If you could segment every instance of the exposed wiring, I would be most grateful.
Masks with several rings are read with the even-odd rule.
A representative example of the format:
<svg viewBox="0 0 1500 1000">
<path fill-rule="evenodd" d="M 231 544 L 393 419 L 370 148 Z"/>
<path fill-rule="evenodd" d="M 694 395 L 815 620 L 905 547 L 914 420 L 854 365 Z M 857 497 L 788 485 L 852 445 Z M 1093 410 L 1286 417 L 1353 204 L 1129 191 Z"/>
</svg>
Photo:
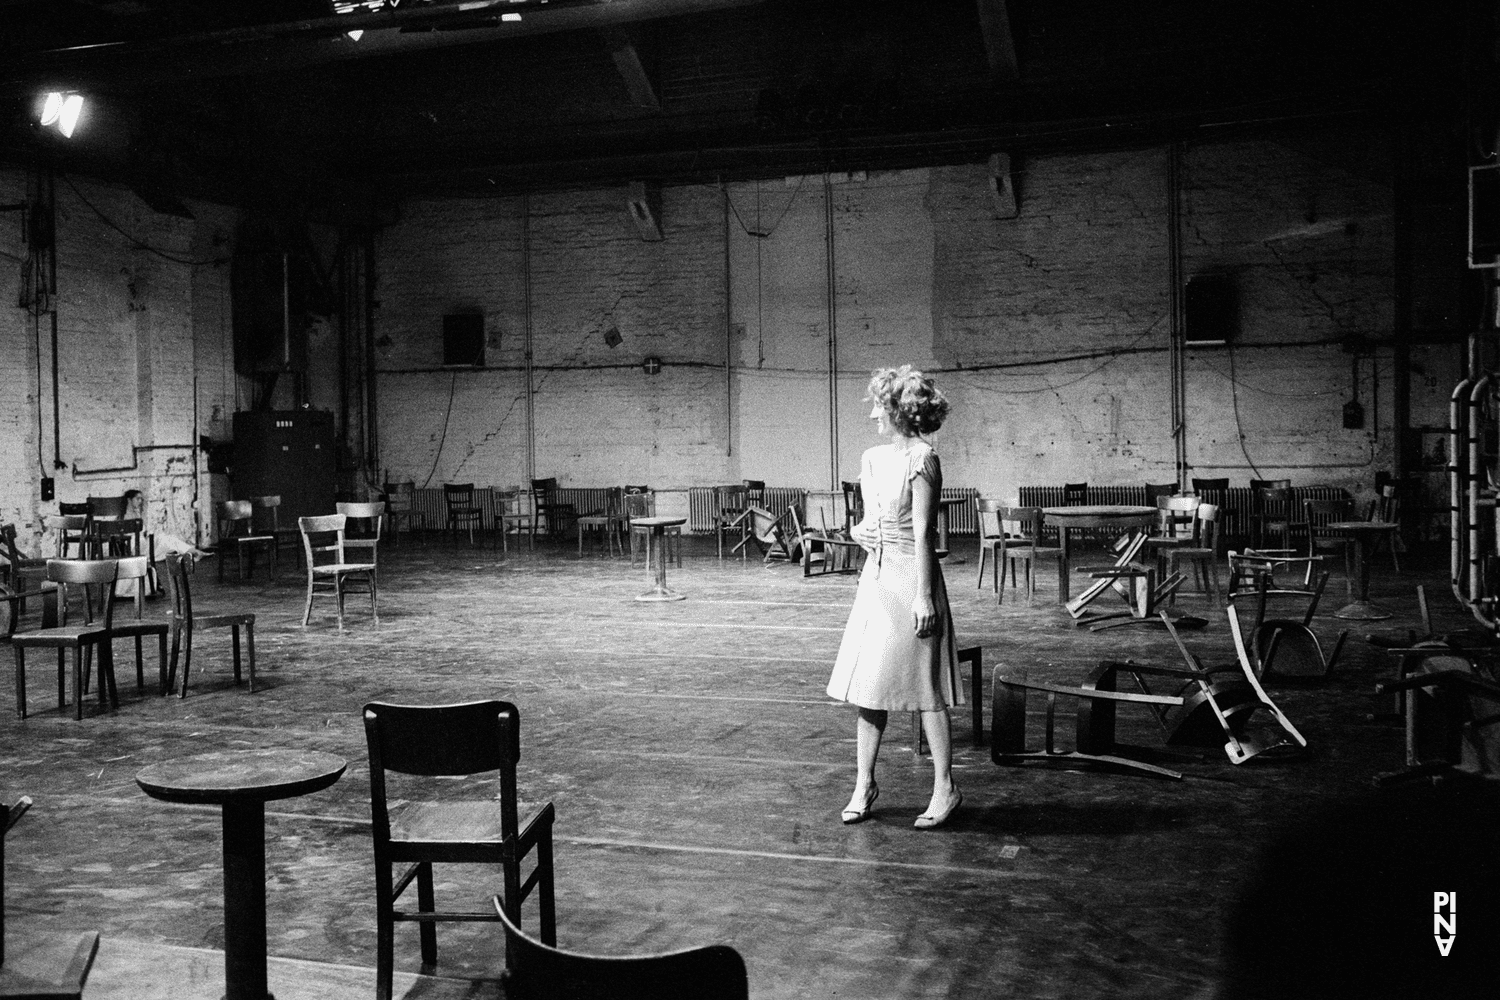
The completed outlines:
<svg viewBox="0 0 1500 1000">
<path fill-rule="evenodd" d="M 1230 379 L 1233 411 L 1235 422 L 1236 433 L 1240 449 L 1249 467 L 1255 474 L 1256 479 L 1266 479 L 1249 455 L 1245 443 L 1245 434 L 1243 427 L 1238 398 L 1238 382 L 1235 367 L 1234 348 L 1232 344 L 1226 344 L 1230 368 Z"/>
<path fill-rule="evenodd" d="M 426 488 L 435 474 L 443 449 L 456 390 L 457 372 L 451 375 L 450 393 L 443 421 L 442 429 L 438 445 L 435 451 L 433 465 L 421 487 Z"/>
<path fill-rule="evenodd" d="M 129 233 L 118 225 L 91 202 L 67 176 L 63 175 L 64 181 L 77 197 L 103 222 L 130 242 L 133 247 L 144 250 L 171 262 L 197 267 L 204 266 L 217 266 L 230 262 L 228 257 L 213 258 L 206 260 L 194 260 L 177 256 L 152 246 Z"/>
<path fill-rule="evenodd" d="M 798 177 L 797 183 L 778 216 L 769 229 L 763 231 L 760 227 L 760 182 L 756 180 L 756 227 L 752 229 L 746 226 L 726 187 L 725 197 L 738 224 L 745 234 L 759 240 L 767 239 L 774 233 L 791 208 L 802 188 L 806 178 L 805 174 Z"/>
</svg>

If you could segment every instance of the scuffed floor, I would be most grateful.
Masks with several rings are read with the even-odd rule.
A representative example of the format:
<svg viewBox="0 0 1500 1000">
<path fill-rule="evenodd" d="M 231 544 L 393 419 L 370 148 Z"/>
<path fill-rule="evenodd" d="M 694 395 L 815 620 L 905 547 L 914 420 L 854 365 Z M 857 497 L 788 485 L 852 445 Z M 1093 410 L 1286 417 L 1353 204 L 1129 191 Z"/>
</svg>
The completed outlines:
<svg viewBox="0 0 1500 1000">
<path fill-rule="evenodd" d="M 159 759 L 238 747 L 299 746 L 348 758 L 347 774 L 327 792 L 267 805 L 269 954 L 320 965 L 325 977 L 273 962 L 272 986 L 285 1000 L 296 983 L 326 996 L 367 996 L 374 982 L 374 901 L 361 704 L 371 700 L 432 703 L 496 696 L 522 711 L 522 797 L 556 804 L 559 943 L 595 953 L 649 952 L 724 941 L 745 955 L 753 998 L 903 997 L 996 998 L 1210 997 L 1214 988 L 1222 919 L 1258 845 L 1281 825 L 1328 798 L 1369 788 L 1372 776 L 1402 764 L 1400 725 L 1366 718 L 1389 704 L 1372 691 L 1391 664 L 1357 637 L 1417 626 L 1414 583 L 1426 581 L 1440 628 L 1467 624 L 1436 574 L 1376 572 L 1374 594 L 1399 617 L 1355 628 L 1332 680 L 1272 692 L 1312 745 L 1303 757 L 1234 766 L 1213 746 L 1167 764 L 1188 774 L 1181 783 L 1051 766 L 996 767 L 971 739 L 968 707 L 954 713 L 955 771 L 966 801 L 949 830 L 913 830 L 930 790 L 930 769 L 912 755 L 909 719 L 893 716 L 879 771 L 881 797 L 870 822 L 847 828 L 838 821 L 852 781 L 853 711 L 822 694 L 855 584 L 852 577 L 803 578 L 795 568 L 716 560 L 710 539 L 690 539 L 686 563 L 668 581 L 689 599 L 672 605 L 633 602 L 649 583 L 645 569 L 561 545 L 529 555 L 406 541 L 383 549 L 380 625 L 355 596 L 340 633 L 326 604 L 301 628 L 301 577 L 284 565 L 280 584 L 215 582 L 210 563 L 194 578 L 200 606 L 256 611 L 260 689 L 253 696 L 230 682 L 228 633 L 201 632 L 189 698 L 139 696 L 121 645 L 119 711 L 103 714 L 91 699 L 82 723 L 56 711 L 51 667 L 34 656 L 28 672 L 32 717 L 16 719 L 11 684 L 0 685 L 0 799 L 29 793 L 36 806 L 7 839 L 6 903 L 12 928 L 98 929 L 104 938 L 89 995 L 217 996 L 212 950 L 223 946 L 218 811 L 160 803 L 139 792 L 132 775 Z M 1053 601 L 1055 579 L 1045 578 L 1034 606 L 975 589 L 972 554 L 969 563 L 946 568 L 961 645 L 983 645 L 987 677 L 997 664 L 1027 667 L 1030 677 L 1072 684 L 1101 657 L 1180 665 L 1169 637 L 1152 630 L 1080 631 Z M 495 996 L 504 953 L 494 925 L 440 925 L 440 977 L 398 982 L 408 996 Z M 499 885 L 498 874 L 456 866 L 439 872 L 439 906 L 481 908 Z M 1214 619 L 1185 641 L 1211 664 L 1233 657 L 1223 615 L 1192 595 L 1181 603 Z M 1146 709 L 1120 710 L 1121 740 L 1161 748 L 1162 734 Z M 397 971 L 420 971 L 415 928 L 397 929 Z M 1327 643 L 1343 624 L 1327 614 L 1344 601 L 1337 578 L 1315 626 Z M 1062 701 L 1058 743 L 1072 747 L 1072 703 Z M 1043 699 L 1034 695 L 1029 740 L 1040 747 Z"/>
</svg>

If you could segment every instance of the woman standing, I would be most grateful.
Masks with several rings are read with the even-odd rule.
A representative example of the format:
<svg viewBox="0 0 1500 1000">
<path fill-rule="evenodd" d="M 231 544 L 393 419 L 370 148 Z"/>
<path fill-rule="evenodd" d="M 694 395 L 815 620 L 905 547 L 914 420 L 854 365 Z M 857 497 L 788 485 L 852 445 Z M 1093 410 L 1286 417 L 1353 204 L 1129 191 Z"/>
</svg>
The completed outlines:
<svg viewBox="0 0 1500 1000">
<path fill-rule="evenodd" d="M 963 704 L 950 608 L 936 550 L 936 526 L 942 480 L 939 458 L 924 436 L 940 429 L 949 406 L 930 378 L 908 366 L 875 371 L 867 389 L 878 434 L 891 440 L 863 453 L 860 481 L 866 516 L 851 532 L 869 553 L 826 693 L 857 706 L 857 778 L 850 802 L 842 812 L 843 823 L 857 823 L 869 817 L 879 790 L 872 774 L 889 711 L 919 711 L 934 763 L 934 789 L 927 809 L 914 823 L 921 830 L 945 824 L 963 800 L 952 779 L 949 706 Z"/>
</svg>

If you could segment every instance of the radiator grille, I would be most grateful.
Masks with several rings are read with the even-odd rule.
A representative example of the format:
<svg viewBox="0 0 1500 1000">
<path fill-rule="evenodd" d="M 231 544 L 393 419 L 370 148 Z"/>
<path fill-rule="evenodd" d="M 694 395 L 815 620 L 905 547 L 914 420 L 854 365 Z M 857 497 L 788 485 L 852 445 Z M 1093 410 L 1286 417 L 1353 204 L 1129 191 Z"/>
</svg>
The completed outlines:
<svg viewBox="0 0 1500 1000">
<path fill-rule="evenodd" d="M 955 504 L 947 508 L 948 531 L 949 535 L 978 535 L 977 507 L 975 501 L 978 495 L 978 489 L 953 487 L 942 489 L 942 500 L 965 500 L 965 503 Z"/>
<path fill-rule="evenodd" d="M 1202 496 L 1205 502 L 1218 502 L 1222 509 L 1224 530 L 1232 534 L 1244 531 L 1250 523 L 1253 493 L 1248 487 L 1231 487 L 1224 496 L 1223 491 L 1205 491 Z M 1090 486 L 1087 492 L 1087 503 L 1092 504 L 1116 504 L 1147 505 L 1144 486 Z M 1052 507 L 1064 505 L 1062 486 L 1030 486 L 1019 488 L 1020 506 Z M 1305 500 L 1338 500 L 1351 498 L 1345 489 L 1336 486 L 1314 485 L 1293 488 L 1294 500 L 1293 520 L 1300 520 L 1300 503 Z"/>
</svg>

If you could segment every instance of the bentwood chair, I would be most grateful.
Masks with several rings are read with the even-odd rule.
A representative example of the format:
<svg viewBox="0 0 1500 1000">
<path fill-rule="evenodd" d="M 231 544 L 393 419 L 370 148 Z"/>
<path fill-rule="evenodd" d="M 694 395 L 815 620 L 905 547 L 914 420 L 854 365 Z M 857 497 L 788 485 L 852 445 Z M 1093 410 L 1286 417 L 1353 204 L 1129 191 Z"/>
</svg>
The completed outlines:
<svg viewBox="0 0 1500 1000">
<path fill-rule="evenodd" d="M 436 910 L 433 865 L 449 863 L 500 865 L 504 889 L 500 910 L 519 926 L 522 902 L 534 891 L 537 896 L 542 942 L 555 945 L 555 923 L 552 832 L 555 813 L 550 801 L 535 809 L 522 824 L 519 820 L 517 765 L 520 756 L 519 713 L 514 704 L 491 700 L 432 706 L 399 705 L 371 702 L 362 709 L 369 761 L 377 914 L 377 999 L 391 1000 L 393 984 L 395 923 L 418 921 L 422 963 L 428 967 L 437 965 L 436 921 L 498 921 L 486 912 Z M 416 880 L 417 909 L 396 910 L 400 896 Z M 498 772 L 498 794 L 491 779 L 454 785 L 454 779 Z M 535 867 L 524 879 L 521 868 L 528 855 L 534 855 Z M 398 878 L 394 866 L 409 865 Z M 388 787 L 388 775 L 400 775 Z"/>
<path fill-rule="evenodd" d="M 108 602 L 118 596 L 119 584 L 133 583 L 130 599 L 134 606 L 134 617 L 115 615 L 112 638 L 134 638 L 138 694 L 144 691 L 143 653 L 143 638 L 155 636 L 158 642 L 158 683 L 160 695 L 167 692 L 169 621 L 144 618 L 144 598 L 149 578 L 149 561 L 145 555 L 119 558 L 115 586 L 111 587 Z"/>
<path fill-rule="evenodd" d="M 531 937 L 510 918 L 503 898 L 496 896 L 493 903 L 506 936 L 506 969 L 502 979 L 507 1000 L 553 1000 L 557 998 L 588 998 L 592 1000 L 748 1000 L 748 977 L 742 957 L 728 945 L 712 945 L 671 952 L 623 956 L 604 956 L 565 950 Z"/>
<path fill-rule="evenodd" d="M 394 543 L 398 545 L 403 526 L 409 531 L 415 526 L 425 525 L 423 514 L 415 509 L 415 482 L 409 481 L 395 484 L 386 483 L 383 490 L 386 507 L 386 514 L 389 522 Z"/>
<path fill-rule="evenodd" d="M 13 635 L 10 641 L 16 656 L 16 707 L 19 718 L 27 718 L 26 695 L 25 652 L 29 649 L 54 649 L 57 655 L 58 707 L 62 710 L 66 704 L 66 652 L 73 651 L 73 697 L 76 719 L 81 720 L 85 672 L 95 649 L 99 650 L 100 670 L 99 696 L 101 705 L 114 686 L 110 647 L 114 600 L 104 599 L 101 621 L 67 622 L 68 601 L 67 592 L 70 586 L 86 587 L 91 585 L 105 587 L 107 593 L 112 589 L 118 570 L 118 560 L 71 560 L 53 559 L 47 563 L 47 578 L 57 586 L 60 615 L 60 624 Z"/>
<path fill-rule="evenodd" d="M 1148 483 L 1144 485 L 1145 497 L 1145 503 L 1149 506 L 1156 505 L 1158 499 L 1162 497 L 1169 497 L 1179 493 L 1177 483 L 1154 484 Z"/>
<path fill-rule="evenodd" d="M 624 518 L 623 507 L 623 490 L 617 486 L 608 490 L 604 507 L 576 517 L 575 521 L 578 540 L 578 556 L 583 557 L 585 533 L 593 530 L 599 533 L 602 546 L 608 554 L 613 555 L 616 549 L 623 555 L 623 547 L 620 540 Z"/>
<path fill-rule="evenodd" d="M 1352 500 L 1342 499 L 1323 500 L 1309 499 L 1303 502 L 1303 522 L 1307 534 L 1308 546 L 1307 555 L 1311 557 L 1330 552 L 1338 552 L 1343 556 L 1347 595 L 1352 601 L 1354 590 L 1354 573 L 1351 567 L 1356 545 L 1355 538 L 1326 529 L 1326 525 L 1337 522 L 1346 522 L 1354 519 Z M 1305 582 L 1310 582 L 1310 572 Z"/>
<path fill-rule="evenodd" d="M 335 504 L 336 512 L 346 516 L 344 545 L 346 556 L 354 561 L 378 564 L 378 546 L 381 538 L 385 511 L 385 504 L 378 502 L 339 502 Z"/>
<path fill-rule="evenodd" d="M 219 545 L 218 579 L 223 582 L 224 565 L 231 554 L 236 558 L 239 580 L 244 581 L 247 559 L 251 560 L 251 570 L 255 551 L 262 550 L 267 553 L 270 566 L 270 576 L 273 581 L 277 574 L 277 557 L 279 541 L 274 530 L 258 530 L 255 514 L 256 509 L 251 500 L 222 501 L 218 506 Z"/>
<path fill-rule="evenodd" d="M 1395 524 L 1400 524 L 1400 502 L 1397 486 L 1391 482 L 1381 486 L 1377 498 L 1371 502 L 1367 512 L 1366 521 Z M 1405 549 L 1398 529 L 1389 534 L 1384 540 L 1389 547 L 1394 571 L 1400 575 L 1399 552 Z M 1373 544 L 1370 555 L 1374 554 Z"/>
<path fill-rule="evenodd" d="M 1009 569 L 1012 588 L 1017 586 L 1016 563 L 1025 563 L 1024 578 L 1028 604 L 1034 597 L 1040 561 L 1049 561 L 1055 564 L 1061 559 L 1061 547 L 1040 545 L 1044 517 L 1040 507 L 1002 506 L 997 512 L 1001 530 L 996 566 L 999 571 L 997 593 L 997 604 L 1003 602 L 1006 569 Z"/>
<path fill-rule="evenodd" d="M 1197 512 L 1202 501 L 1197 495 L 1179 496 L 1158 496 L 1154 502 L 1158 510 L 1158 519 L 1154 534 L 1146 539 L 1146 549 L 1155 560 L 1160 571 L 1166 567 L 1166 551 L 1176 547 L 1194 544 L 1197 537 Z"/>
<path fill-rule="evenodd" d="M 1167 576 L 1177 572 L 1184 563 L 1193 567 L 1195 581 L 1201 582 L 1202 588 L 1216 606 L 1222 600 L 1218 568 L 1220 555 L 1219 551 L 1218 524 L 1220 508 L 1212 504 L 1202 503 L 1195 506 L 1191 535 L 1180 544 L 1162 549 L 1160 553 Z"/>
<path fill-rule="evenodd" d="M 452 542 L 456 543 L 458 531 L 462 528 L 467 530 L 470 545 L 474 545 L 474 531 L 477 526 L 482 528 L 482 511 L 475 502 L 473 483 L 464 484 L 444 484 L 443 489 L 446 508 L 446 528 Z"/>
<path fill-rule="evenodd" d="M 39 557 L 27 556 L 20 552 L 17 542 L 17 530 L 14 524 L 0 525 L 0 556 L 5 560 L 4 573 L 0 578 L 0 582 L 9 586 L 18 598 L 17 612 L 25 612 L 25 597 L 30 585 L 30 578 L 39 581 L 45 578 L 47 559 Z"/>
<path fill-rule="evenodd" d="M 344 604 L 347 583 L 350 579 L 367 584 L 373 621 L 378 623 L 376 564 L 347 561 L 345 550 L 345 515 L 337 514 L 299 518 L 306 569 L 307 590 L 303 626 L 309 624 L 314 596 L 321 593 L 333 596 L 336 602 L 339 628 L 343 628 Z"/>
<path fill-rule="evenodd" d="M 1291 535 L 1295 497 L 1290 480 L 1263 480 L 1253 479 L 1249 481 L 1250 493 L 1250 515 L 1251 543 L 1254 548 L 1263 550 L 1268 548 L 1287 549 L 1291 547 Z"/>
<path fill-rule="evenodd" d="M 83 511 L 71 512 L 64 510 L 57 515 L 43 516 L 43 526 L 54 533 L 58 558 L 86 558 L 85 547 L 89 521 L 86 504 L 74 504 L 60 503 L 59 508 L 73 508 L 82 507 Z"/>
<path fill-rule="evenodd" d="M 564 535 L 568 523 L 576 519 L 577 513 L 574 505 L 560 500 L 558 483 L 555 477 L 531 480 L 533 510 L 532 529 L 533 533 L 544 529 L 548 536 L 556 538 Z"/>
<path fill-rule="evenodd" d="M 234 682 L 237 686 L 241 681 L 240 629 L 244 627 L 248 654 L 249 692 L 255 692 L 255 655 L 254 634 L 255 614 L 247 612 L 214 613 L 204 614 L 195 610 L 191 592 L 190 579 L 195 567 L 193 560 L 174 553 L 168 555 L 167 560 L 173 599 L 170 639 L 171 652 L 165 687 L 167 693 L 177 686 L 180 698 L 186 698 L 192 661 L 193 637 L 196 630 L 224 627 L 231 628 Z M 179 664 L 181 668 L 180 688 L 176 683 Z"/>
</svg>

